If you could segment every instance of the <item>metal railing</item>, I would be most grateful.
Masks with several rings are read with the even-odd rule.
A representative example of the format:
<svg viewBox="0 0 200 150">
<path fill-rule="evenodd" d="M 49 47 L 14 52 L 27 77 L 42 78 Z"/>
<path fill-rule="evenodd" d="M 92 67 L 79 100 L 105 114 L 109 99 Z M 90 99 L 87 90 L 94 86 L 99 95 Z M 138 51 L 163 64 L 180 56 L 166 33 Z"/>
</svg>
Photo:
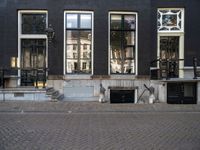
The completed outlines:
<svg viewBox="0 0 200 150">
<path fill-rule="evenodd" d="M 151 62 L 150 75 L 150 76 L 152 80 L 163 79 L 178 78 L 179 76 L 179 69 L 180 71 L 179 65 L 181 61 L 184 61 L 184 59 L 157 59 Z M 154 66 L 156 67 L 151 67 Z"/>
<path fill-rule="evenodd" d="M 40 83 L 40 86 L 42 83 L 42 87 L 45 88 L 46 86 L 47 77 L 48 69 L 46 68 L 0 68 L 0 88 L 5 88 L 5 81 L 8 80 L 12 78 L 17 78 L 17 80 L 19 79 L 21 83 L 20 85 L 23 86 L 36 86 L 34 87 L 38 88 Z M 18 76 L 18 73 L 20 73 L 20 76 Z"/>
<path fill-rule="evenodd" d="M 193 67 L 194 75 L 194 79 L 198 79 L 196 78 L 200 77 L 200 70 L 198 70 L 197 66 L 198 68 L 198 64 L 200 64 L 200 59 L 199 59 L 195 57 L 193 57 Z"/>
</svg>

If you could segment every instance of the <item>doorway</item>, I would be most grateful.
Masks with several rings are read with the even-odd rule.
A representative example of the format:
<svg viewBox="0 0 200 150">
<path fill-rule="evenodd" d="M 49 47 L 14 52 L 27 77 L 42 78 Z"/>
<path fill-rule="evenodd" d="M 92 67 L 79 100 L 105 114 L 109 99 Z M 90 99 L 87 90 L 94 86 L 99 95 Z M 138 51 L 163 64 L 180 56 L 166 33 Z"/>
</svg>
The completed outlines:
<svg viewBox="0 0 200 150">
<path fill-rule="evenodd" d="M 21 86 L 34 86 L 35 78 L 37 74 L 37 69 L 42 69 L 46 68 L 46 40 L 44 39 L 22 39 L 21 42 L 21 61 L 20 59 L 21 67 L 21 73 L 20 71 L 21 79 Z"/>
<path fill-rule="evenodd" d="M 184 52 L 183 35 L 172 34 L 162 33 L 164 34 L 159 34 L 158 39 L 158 58 L 160 59 L 160 63 L 158 65 L 161 71 L 161 75 L 164 77 L 175 78 L 183 77 L 183 70 L 180 68 L 183 68 L 184 64 L 184 59 L 183 61 L 184 56 Z"/>
</svg>

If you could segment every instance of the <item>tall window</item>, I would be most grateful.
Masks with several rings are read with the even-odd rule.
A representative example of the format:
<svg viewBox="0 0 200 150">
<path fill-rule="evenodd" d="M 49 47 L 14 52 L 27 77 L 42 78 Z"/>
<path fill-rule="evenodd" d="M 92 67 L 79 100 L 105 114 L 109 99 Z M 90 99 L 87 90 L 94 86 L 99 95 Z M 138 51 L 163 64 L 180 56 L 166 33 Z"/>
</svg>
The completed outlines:
<svg viewBox="0 0 200 150">
<path fill-rule="evenodd" d="M 113 74 L 135 74 L 136 72 L 136 30 L 137 32 L 136 23 L 136 14 L 134 13 L 121 14 L 119 13 L 110 13 L 110 73 Z"/>
<path fill-rule="evenodd" d="M 69 11 L 65 12 L 65 73 L 68 74 L 91 74 L 92 72 L 92 42 L 93 34 L 92 29 L 93 19 L 93 13 L 91 12 L 83 12 L 85 11 L 77 12 L 73 11 Z"/>
</svg>

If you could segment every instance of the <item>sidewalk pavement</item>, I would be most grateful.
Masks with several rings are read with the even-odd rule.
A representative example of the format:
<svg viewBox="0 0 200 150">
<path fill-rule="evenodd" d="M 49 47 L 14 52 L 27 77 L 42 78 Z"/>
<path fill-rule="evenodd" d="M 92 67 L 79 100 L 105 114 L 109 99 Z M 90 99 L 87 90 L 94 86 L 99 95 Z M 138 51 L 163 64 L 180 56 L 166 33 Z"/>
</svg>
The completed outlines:
<svg viewBox="0 0 200 150">
<path fill-rule="evenodd" d="M 39 112 L 46 113 L 44 112 L 50 113 L 48 112 L 57 113 L 96 113 L 103 113 L 110 112 L 108 113 L 114 112 L 112 113 L 119 112 L 200 112 L 200 106 L 199 104 L 195 105 L 182 105 L 184 104 L 179 105 L 162 103 L 148 104 L 135 104 L 131 103 L 125 104 L 110 104 L 109 102 L 105 103 L 100 103 L 95 101 L 85 102 L 78 102 L 60 101 L 56 102 L 44 101 L 43 102 L 39 101 L 0 101 L 0 113 L 5 112 Z"/>
</svg>

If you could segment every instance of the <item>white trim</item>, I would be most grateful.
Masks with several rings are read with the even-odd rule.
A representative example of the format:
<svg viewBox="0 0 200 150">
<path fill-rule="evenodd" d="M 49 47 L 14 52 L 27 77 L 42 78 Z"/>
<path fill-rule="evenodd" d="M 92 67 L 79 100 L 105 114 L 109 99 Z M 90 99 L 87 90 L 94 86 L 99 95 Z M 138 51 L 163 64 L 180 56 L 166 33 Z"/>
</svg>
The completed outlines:
<svg viewBox="0 0 200 150">
<path fill-rule="evenodd" d="M 21 61 L 20 63 L 21 57 L 21 39 L 45 39 L 46 41 L 46 67 L 48 67 L 48 40 L 46 35 L 44 34 L 22 34 L 21 26 L 22 22 L 22 14 L 42 14 L 40 13 L 46 14 L 46 27 L 48 27 L 48 11 L 44 10 L 19 10 L 18 13 L 18 56 L 17 67 L 21 68 Z M 21 74 L 20 70 L 18 70 L 18 76 L 22 75 Z M 20 84 L 20 78 L 18 81 L 18 87 Z"/>
<path fill-rule="evenodd" d="M 135 93 L 134 100 L 135 98 L 134 103 L 137 104 L 138 100 L 138 91 L 137 87 L 134 91 Z"/>
<path fill-rule="evenodd" d="M 40 34 L 27 34 L 23 35 L 24 34 L 20 35 L 20 38 L 23 39 L 47 39 L 47 36 L 43 34 L 44 35 Z"/>
<path fill-rule="evenodd" d="M 182 15 L 181 18 L 181 30 L 171 31 L 172 30 L 168 31 L 159 31 L 157 28 L 157 58 L 160 58 L 160 37 L 163 36 L 179 36 L 179 59 L 184 59 L 184 27 L 185 13 L 185 9 L 183 8 L 158 8 L 157 10 L 157 14 L 159 10 L 180 10 Z M 179 64 L 179 77 L 182 78 L 184 77 L 184 61 L 180 61 Z M 157 67 L 159 67 L 159 63 L 157 63 Z"/>
<path fill-rule="evenodd" d="M 111 71 L 110 62 L 110 15 L 113 14 L 132 14 L 136 16 L 136 23 L 135 32 L 136 36 L 135 39 L 136 37 L 135 42 L 135 67 L 134 65 L 135 69 L 135 74 L 131 75 L 134 76 L 138 75 L 138 13 L 136 12 L 128 12 L 114 11 L 110 11 L 108 14 L 108 74 L 111 75 L 110 69 Z M 130 74 L 121 74 L 121 76 L 128 75 Z M 115 77 L 115 74 L 111 74 L 114 75 Z M 118 73 L 117 75 L 119 75 Z"/>
<path fill-rule="evenodd" d="M 182 69 L 189 70 L 193 70 L 194 69 L 193 66 L 184 66 L 184 68 Z M 197 67 L 197 69 L 200 69 L 200 67 Z"/>
<path fill-rule="evenodd" d="M 63 41 L 64 47 L 63 53 L 64 53 L 63 57 L 63 61 L 64 65 L 63 63 L 64 68 L 63 69 L 63 73 L 65 76 L 68 75 L 72 76 L 75 75 L 75 76 L 78 74 L 67 74 L 66 71 L 66 14 L 69 13 L 74 13 L 79 14 L 84 13 L 88 14 L 87 13 L 92 15 L 91 26 L 92 24 L 91 28 L 92 34 L 91 46 L 92 44 L 91 49 L 92 47 L 91 52 L 91 74 L 89 74 L 89 76 L 93 75 L 93 72 L 94 68 L 93 70 L 94 66 L 93 68 L 94 64 L 93 66 L 94 60 L 94 12 L 92 11 L 86 11 L 82 10 L 84 11 L 68 10 L 70 11 L 66 10 L 64 12 L 64 33 L 63 38 L 64 36 L 64 43 Z M 79 74 L 82 75 L 84 74 Z"/>
<path fill-rule="evenodd" d="M 183 8 L 158 8 L 157 10 L 157 14 L 159 10 L 165 10 L 169 11 L 174 10 L 180 10 L 180 12 L 182 16 L 181 15 L 181 20 L 179 18 L 178 21 L 181 21 L 181 28 L 180 30 L 174 30 L 176 31 L 170 30 L 171 31 L 163 30 L 159 31 L 157 28 L 157 32 L 162 33 L 170 33 L 168 32 L 173 33 L 177 32 L 181 33 L 182 32 L 183 34 L 184 30 L 184 24 L 185 16 L 184 12 L 185 14 L 185 9 Z M 162 14 L 161 15 L 162 17 Z"/>
</svg>

